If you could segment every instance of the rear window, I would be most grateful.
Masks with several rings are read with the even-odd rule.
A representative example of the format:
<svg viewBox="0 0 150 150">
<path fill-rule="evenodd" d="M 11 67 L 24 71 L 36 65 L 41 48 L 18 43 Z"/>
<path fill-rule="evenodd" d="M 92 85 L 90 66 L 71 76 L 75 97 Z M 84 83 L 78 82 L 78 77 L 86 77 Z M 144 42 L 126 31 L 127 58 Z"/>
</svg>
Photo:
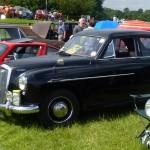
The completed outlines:
<svg viewBox="0 0 150 150">
<path fill-rule="evenodd" d="M 23 31 L 18 30 L 20 29 L 14 28 L 4 28 L 2 29 L 1 27 L 0 32 L 0 37 L 1 41 L 8 40 L 16 39 L 21 38 L 25 38 L 26 36 L 21 32 Z"/>
</svg>

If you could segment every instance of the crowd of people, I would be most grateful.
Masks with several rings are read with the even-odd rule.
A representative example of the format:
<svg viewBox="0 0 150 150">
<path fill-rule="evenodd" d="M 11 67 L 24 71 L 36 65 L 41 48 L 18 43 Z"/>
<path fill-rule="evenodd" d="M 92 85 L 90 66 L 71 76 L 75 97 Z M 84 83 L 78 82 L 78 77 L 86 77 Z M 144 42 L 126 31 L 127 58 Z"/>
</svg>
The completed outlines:
<svg viewBox="0 0 150 150">
<path fill-rule="evenodd" d="M 23 14 L 22 13 L 22 11 L 20 10 L 15 9 L 15 8 L 10 5 L 3 5 L 5 6 L 1 6 L 0 9 L 0 15 L 4 14 L 7 18 L 19 18 L 19 15 Z"/>
</svg>

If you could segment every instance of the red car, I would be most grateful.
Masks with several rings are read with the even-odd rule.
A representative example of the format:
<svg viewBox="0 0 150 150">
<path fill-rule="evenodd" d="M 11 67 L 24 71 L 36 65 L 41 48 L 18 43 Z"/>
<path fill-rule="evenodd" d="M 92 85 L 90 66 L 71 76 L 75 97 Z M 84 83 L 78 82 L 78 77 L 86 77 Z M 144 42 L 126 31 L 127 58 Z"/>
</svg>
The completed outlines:
<svg viewBox="0 0 150 150">
<path fill-rule="evenodd" d="M 43 19 L 48 20 L 48 11 L 44 10 L 39 10 L 41 9 L 37 10 L 35 14 L 35 18 L 36 20 L 40 19 L 45 20 Z"/>
<path fill-rule="evenodd" d="M 51 46 L 47 46 L 47 44 L 46 43 L 38 42 L 19 42 L 19 40 L 15 40 L 15 42 L 9 41 L 4 41 L 0 42 L 0 64 L 2 64 L 7 61 L 10 60 L 14 60 L 24 58 L 37 56 L 50 55 L 51 55 L 57 52 L 58 50 L 58 48 Z M 19 39 L 22 40 L 24 39 Z"/>
</svg>

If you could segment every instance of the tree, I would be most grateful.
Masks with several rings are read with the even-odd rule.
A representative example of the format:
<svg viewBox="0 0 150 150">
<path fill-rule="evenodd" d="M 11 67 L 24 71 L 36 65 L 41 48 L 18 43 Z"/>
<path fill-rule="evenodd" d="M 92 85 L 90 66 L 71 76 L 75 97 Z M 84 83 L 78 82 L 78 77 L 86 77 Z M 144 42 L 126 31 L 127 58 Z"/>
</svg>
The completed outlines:
<svg viewBox="0 0 150 150">
<path fill-rule="evenodd" d="M 129 8 L 124 8 L 124 13 L 128 13 L 130 11 Z"/>
<path fill-rule="evenodd" d="M 139 9 L 138 10 L 139 13 L 143 13 L 143 9 L 141 8 Z"/>
<path fill-rule="evenodd" d="M 11 4 L 13 6 L 20 6 L 29 8 L 33 11 L 35 11 L 37 9 L 46 9 L 46 0 L 31 0 L 33 1 L 29 0 L 0 0 L 0 3 L 4 5 L 7 4 L 5 5 L 9 5 Z M 47 9 L 49 10 L 53 9 L 57 9 L 57 5 L 56 0 L 47 0 Z"/>
<path fill-rule="evenodd" d="M 101 19 L 103 14 L 103 10 L 102 3 L 105 1 L 103 0 L 46 0 L 26 0 L 1 0 L 1 1 L 6 3 L 6 5 L 10 4 L 13 6 L 20 6 L 29 8 L 30 10 L 34 12 L 38 9 L 46 9 L 46 7 L 48 11 L 52 11 L 53 12 L 55 10 L 60 11 L 65 15 L 79 16 L 83 14 L 84 15 L 91 15 L 93 18 L 93 16 L 96 18 Z M 47 3 L 47 8 L 46 5 L 46 1 Z"/>
<path fill-rule="evenodd" d="M 60 11 L 62 11 L 63 14 L 68 15 L 80 16 L 82 14 L 91 14 L 91 13 L 96 5 L 96 4 L 95 0 L 57 0 L 58 7 Z"/>
<path fill-rule="evenodd" d="M 96 0 L 96 5 L 94 9 L 93 8 L 93 13 L 92 14 L 97 20 L 101 20 L 103 17 L 103 9 L 102 5 L 104 1 L 105 0 Z"/>
</svg>

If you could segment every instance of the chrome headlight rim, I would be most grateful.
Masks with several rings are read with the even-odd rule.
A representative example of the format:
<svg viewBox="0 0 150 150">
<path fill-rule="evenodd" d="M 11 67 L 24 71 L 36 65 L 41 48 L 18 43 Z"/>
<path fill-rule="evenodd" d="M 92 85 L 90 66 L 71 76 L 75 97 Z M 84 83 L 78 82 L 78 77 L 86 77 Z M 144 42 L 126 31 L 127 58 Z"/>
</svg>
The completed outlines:
<svg viewBox="0 0 150 150">
<path fill-rule="evenodd" d="M 145 104 L 145 111 L 146 115 L 150 117 L 150 98 Z"/>
<path fill-rule="evenodd" d="M 19 78 L 19 86 L 20 90 L 21 90 L 25 91 L 27 88 L 27 77 L 25 75 L 21 75 Z"/>
<path fill-rule="evenodd" d="M 13 93 L 11 91 L 7 91 L 6 90 L 5 95 L 7 101 L 11 101 L 12 102 L 13 97 Z"/>
</svg>

